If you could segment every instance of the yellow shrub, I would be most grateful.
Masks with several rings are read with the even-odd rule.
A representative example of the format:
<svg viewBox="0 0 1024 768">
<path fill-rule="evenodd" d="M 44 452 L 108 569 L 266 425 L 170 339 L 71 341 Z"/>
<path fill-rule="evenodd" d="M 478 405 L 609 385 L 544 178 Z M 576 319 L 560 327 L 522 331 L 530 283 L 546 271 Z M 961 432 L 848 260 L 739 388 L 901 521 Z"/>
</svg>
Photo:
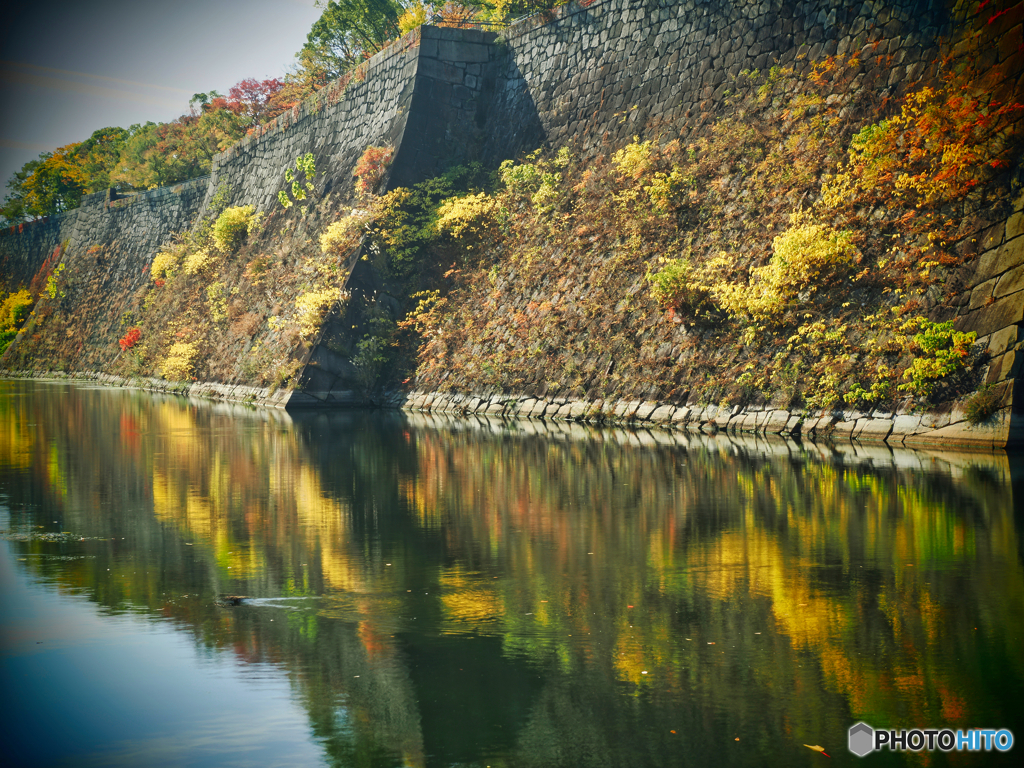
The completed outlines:
<svg viewBox="0 0 1024 768">
<path fill-rule="evenodd" d="M 194 369 L 194 364 L 199 352 L 199 344 L 195 342 L 179 342 L 172 345 L 160 366 L 160 374 L 169 381 L 187 381 L 193 379 Z"/>
<path fill-rule="evenodd" d="M 186 275 L 192 276 L 204 273 L 213 263 L 213 259 L 207 248 L 202 248 L 186 255 L 183 265 L 183 270 Z"/>
<path fill-rule="evenodd" d="M 34 303 L 33 297 L 26 288 L 9 294 L 0 305 L 0 331 L 12 330 L 20 326 L 28 316 Z"/>
<path fill-rule="evenodd" d="M 335 303 L 341 299 L 343 295 L 341 291 L 334 287 L 313 289 L 298 296 L 296 300 L 297 319 L 299 324 L 301 337 L 306 341 L 311 340 L 319 331 L 328 313 Z"/>
<path fill-rule="evenodd" d="M 612 159 L 621 175 L 635 179 L 639 179 L 649 171 L 652 164 L 651 155 L 652 141 L 640 143 L 638 137 L 634 137 L 634 142 L 614 153 Z"/>
<path fill-rule="evenodd" d="M 320 241 L 321 249 L 324 254 L 334 253 L 341 255 L 355 247 L 358 243 L 366 228 L 366 224 L 370 217 L 367 211 L 353 210 L 352 214 L 330 224 L 321 236 Z"/>
<path fill-rule="evenodd" d="M 792 214 L 790 228 L 773 241 L 773 255 L 768 265 L 751 270 L 751 283 L 744 285 L 723 281 L 712 286 L 712 292 L 718 304 L 729 312 L 739 315 L 749 315 L 757 319 L 767 319 L 784 311 L 802 290 L 813 291 L 818 286 L 852 264 L 856 250 L 850 241 L 850 232 L 837 232 L 823 225 L 812 222 L 805 213 Z"/>
<path fill-rule="evenodd" d="M 170 246 L 167 250 L 159 252 L 154 258 L 150 270 L 152 279 L 155 280 L 173 277 L 177 271 L 180 255 L 180 249 L 174 246 Z"/>
<path fill-rule="evenodd" d="M 669 212 L 677 196 L 689 183 L 689 179 L 678 166 L 674 166 L 670 173 L 658 172 L 654 173 L 651 179 L 651 184 L 644 187 L 652 204 L 653 211 L 658 214 L 663 214 Z"/>
<path fill-rule="evenodd" d="M 255 213 L 253 205 L 227 207 L 218 217 L 212 228 L 213 240 L 218 248 L 225 251 L 231 251 L 238 247 L 246 237 L 257 229 L 262 219 L 262 213 Z"/>
<path fill-rule="evenodd" d="M 218 281 L 213 283 L 207 287 L 206 291 L 211 313 L 211 319 L 215 322 L 221 322 L 227 319 L 228 315 L 227 296 L 224 283 Z"/>
<path fill-rule="evenodd" d="M 494 233 L 497 223 L 496 215 L 499 207 L 497 200 L 482 192 L 461 197 L 449 198 L 442 203 L 438 210 L 437 226 L 440 231 L 448 234 L 455 239 L 479 239 Z"/>
</svg>

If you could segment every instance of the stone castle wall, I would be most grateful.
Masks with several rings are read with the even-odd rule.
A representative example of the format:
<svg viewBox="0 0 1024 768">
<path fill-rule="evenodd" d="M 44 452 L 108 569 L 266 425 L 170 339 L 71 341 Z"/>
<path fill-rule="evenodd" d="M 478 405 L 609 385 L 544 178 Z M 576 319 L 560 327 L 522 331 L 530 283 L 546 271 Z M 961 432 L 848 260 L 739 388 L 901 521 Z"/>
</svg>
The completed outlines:
<svg viewBox="0 0 1024 768">
<path fill-rule="evenodd" d="M 622 145 L 638 134 L 650 138 L 663 132 L 676 137 L 698 130 L 715 116 L 715 108 L 743 70 L 766 72 L 773 66 L 794 66 L 798 72 L 826 55 L 884 51 L 892 58 L 866 78 L 886 96 L 934 71 L 936 42 L 950 31 L 947 4 L 942 0 L 898 0 L 894 2 L 835 2 L 831 0 L 599 0 L 585 6 L 579 2 L 524 20 L 504 33 L 505 54 L 498 62 L 487 147 L 488 156 L 533 150 L 543 143 L 550 147 L 573 146 L 588 152 Z"/>
<path fill-rule="evenodd" d="M 980 31 L 981 66 L 999 64 L 1008 74 L 996 99 L 1017 100 L 1024 91 L 1024 7 L 1018 1 L 994 5 L 981 16 L 972 4 L 907 0 L 891 3 L 655 1 L 608 0 L 566 6 L 551 14 L 530 18 L 506 32 L 503 56 L 496 61 L 495 84 L 485 155 L 569 146 L 586 155 L 623 146 L 636 135 L 648 138 L 695 135 L 716 117 L 717 108 L 741 72 L 781 66 L 806 74 L 813 62 L 838 53 L 876 62 L 855 85 L 872 90 L 881 103 L 936 75 L 942 44 L 955 34 L 953 19 L 971 19 Z M 769 408 L 721 408 L 688 403 L 586 400 L 558 394 L 494 392 L 460 380 L 454 393 L 415 392 L 408 407 L 434 411 L 676 426 L 705 431 L 736 431 L 833 436 L 900 443 L 950 442 L 986 445 L 1022 442 L 1024 403 L 1015 394 L 1022 365 L 1024 293 L 1024 163 L 1016 171 L 1017 194 L 1010 207 L 968 211 L 960 223 L 956 251 L 976 256 L 955 279 L 962 288 L 955 316 L 957 330 L 977 332 L 978 343 L 989 361 L 981 376 L 1002 404 L 997 416 L 984 425 L 970 426 L 960 408 L 933 414 L 841 411 L 809 414 Z M 509 318 L 521 308 L 510 304 L 494 310 Z"/>
<path fill-rule="evenodd" d="M 70 241 L 66 261 L 76 261 L 88 279 L 109 284 L 112 297 L 131 294 L 160 244 L 201 217 L 219 188 L 228 187 L 231 202 L 275 211 L 285 172 L 301 154 L 314 153 L 321 194 L 343 196 L 351 189 L 352 169 L 366 145 L 390 145 L 396 149 L 389 185 L 417 183 L 454 162 L 477 159 L 491 165 L 533 149 L 569 146 L 588 154 L 620 147 L 634 136 L 685 135 L 711 123 L 736 74 L 790 65 L 800 71 L 826 55 L 864 53 L 879 62 L 858 84 L 887 100 L 936 70 L 940 40 L 951 33 L 951 19 L 968 4 L 938 0 L 877 1 L 811 0 L 793 3 L 776 0 L 586 0 L 523 21 L 500 33 L 422 27 L 370 59 L 351 79 L 325 90 L 216 158 L 210 178 L 114 201 L 88 198 L 80 209 L 0 236 L 0 277 L 6 286 L 28 279 L 57 244 Z M 1013 392 L 1021 358 L 1019 325 L 1024 319 L 1024 241 L 1020 200 L 1010 213 L 979 212 L 960 230 L 964 241 L 976 242 L 979 257 L 965 284 L 957 325 L 977 332 L 992 357 L 986 379 L 1003 393 L 1002 426 L 979 442 L 1004 443 L 1016 427 Z M 484 393 L 445 400 L 425 394 L 414 402 L 427 407 L 512 413 L 577 418 L 596 413 L 593 407 L 555 400 L 541 408 L 521 408 L 530 398 Z M 668 419 L 731 428 L 787 431 L 792 413 L 700 414 L 688 406 L 675 404 Z M 1005 14 L 987 28 L 993 62 L 1020 58 L 1021 3 L 1003 2 Z M 295 402 L 337 402 L 330 392 L 346 388 L 350 365 L 339 360 L 310 371 L 305 392 L 296 393 Z M 896 414 L 840 414 L 829 418 L 829 430 L 879 438 L 895 434 Z M 658 407 L 639 404 L 597 408 L 608 418 L 656 412 Z M 89 342 L 111 347 L 113 326 L 104 321 L 90 330 Z M 105 247 L 100 264 L 88 251 L 97 244 Z M 911 434 L 933 430 L 918 419 Z M 102 370 L 102 356 L 92 356 L 92 370 Z M 295 242 L 315 235 L 298 227 Z M 1018 80 L 1007 87 L 1019 94 L 1024 90 Z M 332 358 L 314 350 L 310 360 Z M 941 429 L 956 423 L 946 416 Z"/>
</svg>

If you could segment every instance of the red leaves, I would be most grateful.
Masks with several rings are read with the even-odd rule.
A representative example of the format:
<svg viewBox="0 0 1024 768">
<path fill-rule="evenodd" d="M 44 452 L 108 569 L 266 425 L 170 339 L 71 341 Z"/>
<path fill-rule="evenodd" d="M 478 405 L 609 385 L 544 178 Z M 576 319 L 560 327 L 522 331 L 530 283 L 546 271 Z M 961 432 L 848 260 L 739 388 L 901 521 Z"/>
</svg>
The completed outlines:
<svg viewBox="0 0 1024 768">
<path fill-rule="evenodd" d="M 372 192 L 383 177 L 393 158 L 394 150 L 389 147 L 368 146 L 356 165 L 353 174 L 358 177 L 357 190 L 363 194 Z"/>
<path fill-rule="evenodd" d="M 251 125 L 255 126 L 274 118 L 286 109 L 287 105 L 276 104 L 286 83 L 278 78 L 273 78 L 261 81 L 252 78 L 248 78 L 241 81 L 230 89 L 223 106 L 240 115 L 249 118 Z M 218 98 L 214 103 L 223 100 Z"/>
<path fill-rule="evenodd" d="M 118 342 L 123 352 L 135 346 L 141 337 L 141 330 L 137 327 L 132 327 Z"/>
</svg>

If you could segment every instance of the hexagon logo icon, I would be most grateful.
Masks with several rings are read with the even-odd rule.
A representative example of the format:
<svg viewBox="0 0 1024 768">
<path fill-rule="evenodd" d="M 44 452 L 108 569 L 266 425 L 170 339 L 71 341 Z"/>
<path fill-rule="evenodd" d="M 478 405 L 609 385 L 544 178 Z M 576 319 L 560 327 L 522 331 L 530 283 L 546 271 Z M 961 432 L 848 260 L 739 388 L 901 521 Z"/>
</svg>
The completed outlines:
<svg viewBox="0 0 1024 768">
<path fill-rule="evenodd" d="M 848 732 L 848 745 L 849 751 L 858 756 L 863 757 L 873 751 L 874 732 L 872 727 L 863 722 L 859 722 L 850 728 Z"/>
</svg>

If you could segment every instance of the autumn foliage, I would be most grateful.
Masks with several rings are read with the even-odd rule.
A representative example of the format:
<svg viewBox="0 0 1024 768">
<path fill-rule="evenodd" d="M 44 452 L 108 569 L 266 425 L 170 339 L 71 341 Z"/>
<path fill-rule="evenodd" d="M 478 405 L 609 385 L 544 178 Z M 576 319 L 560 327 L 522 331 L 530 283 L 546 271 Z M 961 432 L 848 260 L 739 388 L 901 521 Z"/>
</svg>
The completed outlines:
<svg viewBox="0 0 1024 768">
<path fill-rule="evenodd" d="M 125 351 L 135 346 L 141 337 L 141 329 L 137 327 L 133 327 L 127 331 L 127 332 L 118 342 L 121 349 Z"/>
</svg>

